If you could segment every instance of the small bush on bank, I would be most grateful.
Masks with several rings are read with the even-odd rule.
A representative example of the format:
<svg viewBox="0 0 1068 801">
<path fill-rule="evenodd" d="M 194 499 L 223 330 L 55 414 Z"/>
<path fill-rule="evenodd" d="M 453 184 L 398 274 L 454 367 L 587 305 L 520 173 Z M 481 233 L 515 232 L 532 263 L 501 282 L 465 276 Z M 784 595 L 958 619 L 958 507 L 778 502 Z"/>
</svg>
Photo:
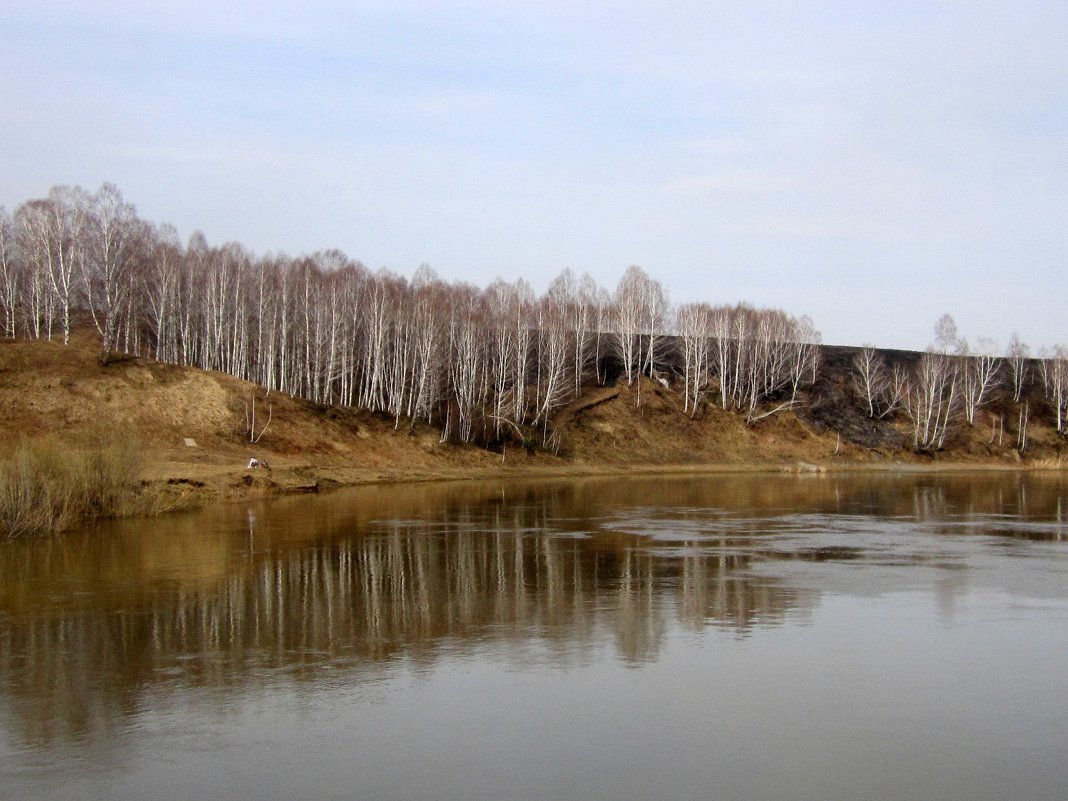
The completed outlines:
<svg viewBox="0 0 1068 801">
<path fill-rule="evenodd" d="M 11 538 L 38 536 L 71 528 L 86 520 L 103 517 L 120 517 L 138 513 L 147 501 L 139 492 L 140 457 L 136 445 L 130 441 L 97 433 L 89 436 L 82 447 L 73 447 L 50 440 L 21 441 L 10 456 L 0 461 L 0 537 Z"/>
</svg>

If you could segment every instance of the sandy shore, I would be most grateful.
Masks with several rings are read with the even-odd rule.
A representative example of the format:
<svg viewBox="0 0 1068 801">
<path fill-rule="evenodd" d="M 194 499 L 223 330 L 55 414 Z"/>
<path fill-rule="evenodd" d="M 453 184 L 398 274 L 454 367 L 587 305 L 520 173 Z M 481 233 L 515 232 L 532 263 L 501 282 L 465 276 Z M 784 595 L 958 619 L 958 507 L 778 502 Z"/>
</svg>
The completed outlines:
<svg viewBox="0 0 1068 801">
<path fill-rule="evenodd" d="M 1059 470 L 1064 466 L 1055 463 L 1022 465 L 985 462 L 943 461 L 925 463 L 888 461 L 807 461 L 638 464 L 630 463 L 578 463 L 541 457 L 494 464 L 403 467 L 365 467 L 334 459 L 310 459 L 293 456 L 274 457 L 267 468 L 249 468 L 244 457 L 234 453 L 186 458 L 157 459 L 148 463 L 143 474 L 147 485 L 165 489 L 171 500 L 167 506 L 191 507 L 216 502 L 234 502 L 256 497 L 327 491 L 344 487 L 383 483 L 598 477 L 636 475 L 702 475 L 758 473 L 818 474 L 860 472 L 908 473 L 913 472 L 969 472 Z"/>
</svg>

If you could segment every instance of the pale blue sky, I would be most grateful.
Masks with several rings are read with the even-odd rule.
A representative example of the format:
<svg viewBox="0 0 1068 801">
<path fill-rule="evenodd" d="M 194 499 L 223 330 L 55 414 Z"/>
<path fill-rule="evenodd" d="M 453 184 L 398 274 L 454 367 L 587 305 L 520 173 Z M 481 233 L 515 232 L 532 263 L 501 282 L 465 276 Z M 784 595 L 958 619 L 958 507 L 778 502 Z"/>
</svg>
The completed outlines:
<svg viewBox="0 0 1068 801">
<path fill-rule="evenodd" d="M 964 335 L 1006 341 L 1014 329 L 1035 348 L 1068 341 L 1063 313 L 1068 255 L 1068 3 L 900 2 L 420 3 L 261 3 L 27 2 L 0 0 L 5 42 L 0 51 L 0 203 L 10 208 L 63 182 L 91 188 L 113 180 L 146 219 L 174 224 L 183 238 L 200 228 L 213 244 L 235 239 L 254 251 L 299 253 L 337 247 L 368 265 L 408 274 L 427 261 L 444 277 L 481 283 L 524 276 L 539 290 L 564 267 L 587 272 L 611 289 L 629 264 L 640 264 L 668 288 L 672 301 L 751 302 L 812 316 L 827 342 L 923 348 L 932 339 L 935 320 L 948 310 Z"/>
</svg>

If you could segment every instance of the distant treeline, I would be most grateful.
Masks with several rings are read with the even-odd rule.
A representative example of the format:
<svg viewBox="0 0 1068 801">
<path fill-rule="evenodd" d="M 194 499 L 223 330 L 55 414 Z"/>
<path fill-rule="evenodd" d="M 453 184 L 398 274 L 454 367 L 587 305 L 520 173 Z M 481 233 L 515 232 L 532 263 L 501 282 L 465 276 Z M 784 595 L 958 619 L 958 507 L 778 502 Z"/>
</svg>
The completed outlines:
<svg viewBox="0 0 1068 801">
<path fill-rule="evenodd" d="M 694 415 L 710 402 L 745 415 L 750 422 L 801 403 L 819 371 L 820 335 L 808 318 L 746 305 L 670 304 L 663 286 L 639 267 L 629 266 L 613 292 L 565 269 L 539 297 L 526 281 L 496 281 L 485 288 L 441 280 L 424 264 L 410 280 L 386 271 L 372 271 L 334 249 L 306 256 L 254 255 L 237 243 L 212 246 L 197 232 L 182 246 L 173 227 L 143 221 L 114 185 L 105 184 L 94 194 L 76 187 L 55 187 L 46 198 L 26 201 L 10 215 L 0 208 L 0 321 L 5 338 L 69 339 L 73 324 L 84 318 L 100 333 L 103 355 L 124 352 L 227 373 L 316 403 L 348 405 L 390 414 L 397 422 L 421 419 L 440 427 L 443 439 L 491 442 L 513 437 L 553 444 L 553 414 L 588 388 L 621 379 L 633 385 L 641 375 L 679 386 L 682 411 Z M 892 368 L 878 350 L 865 347 L 855 360 L 853 394 L 868 416 L 909 420 L 917 450 L 939 450 L 955 421 L 974 422 L 977 408 L 1007 393 L 1021 405 L 1030 363 L 1026 347 L 1015 339 L 1004 356 L 983 340 L 973 354 L 947 316 L 938 324 L 937 343 L 909 369 Z M 1058 431 L 1063 431 L 1068 403 L 1068 351 L 1060 347 L 1037 363 Z"/>
</svg>

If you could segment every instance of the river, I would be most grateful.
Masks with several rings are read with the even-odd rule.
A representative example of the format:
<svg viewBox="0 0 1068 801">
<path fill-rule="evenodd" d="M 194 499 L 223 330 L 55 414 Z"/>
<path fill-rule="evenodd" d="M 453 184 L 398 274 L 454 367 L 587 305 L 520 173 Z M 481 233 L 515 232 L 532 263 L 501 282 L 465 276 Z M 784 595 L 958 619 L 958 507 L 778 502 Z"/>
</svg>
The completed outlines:
<svg viewBox="0 0 1068 801">
<path fill-rule="evenodd" d="M 369 487 L 139 521 L 111 522 L 49 540 L 0 545 L 0 798 L 7 799 L 707 799 L 1060 799 L 1068 797 L 1068 485 L 1060 473 L 885 474 L 739 475 L 446 483 Z"/>
</svg>

